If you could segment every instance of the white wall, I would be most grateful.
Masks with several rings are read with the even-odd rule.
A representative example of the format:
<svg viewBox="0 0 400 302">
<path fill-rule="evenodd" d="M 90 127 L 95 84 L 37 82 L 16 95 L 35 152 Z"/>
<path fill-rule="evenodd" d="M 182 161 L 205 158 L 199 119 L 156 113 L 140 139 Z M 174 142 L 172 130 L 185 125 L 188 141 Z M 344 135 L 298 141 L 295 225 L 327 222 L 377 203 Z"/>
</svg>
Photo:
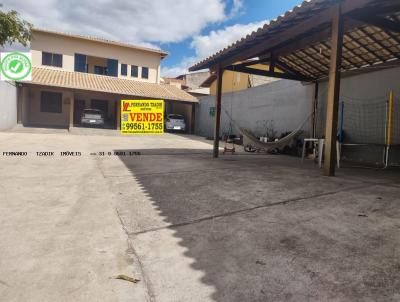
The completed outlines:
<svg viewBox="0 0 400 302">
<path fill-rule="evenodd" d="M 63 54 L 63 69 L 67 71 L 74 71 L 74 59 L 75 53 L 78 53 L 101 58 L 109 58 L 118 60 L 119 68 L 119 77 L 140 81 L 156 83 L 160 82 L 160 76 L 159 72 L 161 57 L 159 53 L 125 47 L 109 44 L 93 41 L 38 31 L 34 31 L 31 43 L 32 61 L 34 67 L 54 68 L 60 69 L 56 67 L 42 66 L 42 51 Z M 139 66 L 139 78 L 130 78 L 130 65 L 134 65 Z M 141 67 L 149 67 L 149 79 L 141 79 Z M 121 76 L 121 64 L 128 64 L 128 77 Z"/>
<path fill-rule="evenodd" d="M 394 108 L 392 136 L 392 144 L 390 162 L 395 163 L 400 163 L 400 68 L 393 68 L 341 78 L 341 86 L 340 101 L 344 103 L 344 131 L 350 143 L 368 143 L 368 146 L 344 147 L 344 156 L 353 160 L 363 160 L 373 162 L 378 162 L 382 159 L 383 145 L 385 141 L 386 117 L 386 109 L 385 104 L 388 99 L 390 90 L 394 91 Z M 314 93 L 314 84 L 304 86 L 300 83 L 286 80 L 282 80 L 239 92 L 223 94 L 222 105 L 233 117 L 237 124 L 251 130 L 259 136 L 263 135 L 263 125 L 265 121 L 271 121 L 278 135 L 285 132 L 294 130 L 311 111 Z M 199 104 L 196 109 L 196 133 L 206 137 L 213 137 L 214 119 L 209 114 L 209 108 L 215 106 L 215 96 L 208 96 L 200 99 Z M 327 81 L 320 83 L 319 92 L 319 105 L 317 113 L 317 137 L 325 137 L 325 124 L 327 93 Z M 223 110 L 221 120 L 221 135 L 229 132 L 229 119 Z M 309 134 L 311 130 L 311 120 L 304 129 Z"/>
<path fill-rule="evenodd" d="M 314 85 L 303 86 L 300 82 L 283 80 L 233 93 L 224 93 L 222 99 L 222 106 L 232 117 L 237 125 L 251 130 L 258 135 L 265 135 L 266 127 L 273 128 L 279 135 L 285 132 L 289 132 L 297 128 L 311 112 L 311 103 L 314 92 Z M 215 96 L 207 96 L 201 98 L 196 110 L 196 133 L 203 136 L 209 137 L 213 136 L 213 119 L 209 114 L 209 108 L 214 106 Z M 229 132 L 230 124 L 230 119 L 224 110 L 222 110 L 221 125 L 221 134 L 225 134 Z M 303 127 L 308 132 L 311 127 L 311 122 Z M 238 130 L 234 128 L 234 133 L 238 134 Z"/>
<path fill-rule="evenodd" d="M 14 82 L 0 81 L 0 130 L 8 129 L 14 127 L 17 123 L 17 90 Z"/>
<path fill-rule="evenodd" d="M 383 143 L 380 133 L 384 133 L 386 113 L 385 102 L 388 100 L 390 91 L 394 91 L 395 101 L 394 112 L 397 114 L 400 108 L 398 104 L 400 97 L 400 68 L 392 68 L 343 78 L 341 82 L 340 101 L 345 103 L 344 116 L 345 123 L 344 128 L 350 134 L 351 127 L 357 127 L 354 140 L 364 139 L 366 135 L 373 135 L 371 143 Z M 318 126 L 318 132 L 319 136 L 323 136 L 325 132 L 325 124 L 327 93 L 327 82 L 320 84 L 319 95 Z M 396 144 L 400 144 L 400 130 L 397 125 L 400 125 L 397 116 L 393 120 L 395 126 L 393 139 Z M 373 127 L 383 128 L 374 131 Z M 357 124 L 353 119 L 358 119 Z"/>
</svg>

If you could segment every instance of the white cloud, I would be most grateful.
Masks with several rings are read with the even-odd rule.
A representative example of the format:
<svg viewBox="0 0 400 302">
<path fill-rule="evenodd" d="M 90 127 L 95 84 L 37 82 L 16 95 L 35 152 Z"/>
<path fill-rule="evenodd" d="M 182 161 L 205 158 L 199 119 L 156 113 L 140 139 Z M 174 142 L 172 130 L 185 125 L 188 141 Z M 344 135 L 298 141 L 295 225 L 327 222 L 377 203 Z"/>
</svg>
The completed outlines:
<svg viewBox="0 0 400 302">
<path fill-rule="evenodd" d="M 21 16 L 31 22 L 37 27 L 86 35 L 93 35 L 115 40 L 137 43 L 143 42 L 152 43 L 162 43 L 179 42 L 198 33 L 209 24 L 226 20 L 227 16 L 225 12 L 226 0 L 154 0 L 150 1 L 136 0 L 70 0 L 66 1 L 52 0 L 26 0 L 22 1 L 8 0 L 3 0 L 4 9 L 14 9 L 20 12 Z"/>
<path fill-rule="evenodd" d="M 212 31 L 207 35 L 199 35 L 194 37 L 192 42 L 191 47 L 195 49 L 197 57 L 200 59 L 203 59 L 232 44 L 233 43 L 249 34 L 253 31 L 264 25 L 268 21 L 261 21 L 261 22 L 245 24 L 237 24 L 223 28 L 223 29 Z"/>
<path fill-rule="evenodd" d="M 148 42 L 136 42 L 135 45 L 136 45 L 148 48 L 161 50 L 160 46 L 156 44 Z"/>
<path fill-rule="evenodd" d="M 243 13 L 244 4 L 243 0 L 233 0 L 233 5 L 231 10 L 229 14 L 229 17 L 234 17 L 242 13 Z"/>
<path fill-rule="evenodd" d="M 188 73 L 188 68 L 198 62 L 208 57 L 249 34 L 253 31 L 264 25 L 267 21 L 261 21 L 261 22 L 245 24 L 237 24 L 220 29 L 221 30 L 212 31 L 207 35 L 198 35 L 194 37 L 191 43 L 191 47 L 195 50 L 196 56 L 184 59 L 178 64 L 169 68 L 162 68 L 161 72 L 162 76 L 176 76 L 180 74 Z"/>
<path fill-rule="evenodd" d="M 184 74 L 188 73 L 188 68 L 193 65 L 197 62 L 197 57 L 186 57 L 181 60 L 179 64 L 169 67 L 165 67 L 165 66 L 161 68 L 161 76 L 168 77 L 175 77 Z"/>
<path fill-rule="evenodd" d="M 161 76 L 177 76 L 181 74 L 188 73 L 188 68 L 198 62 L 208 57 L 249 34 L 253 31 L 264 25 L 267 21 L 261 21 L 261 22 L 245 24 L 237 24 L 220 29 L 215 31 L 211 31 L 208 35 L 198 35 L 193 38 L 191 46 L 196 52 L 196 56 L 183 59 L 179 64 L 168 68 L 161 68 Z"/>
</svg>

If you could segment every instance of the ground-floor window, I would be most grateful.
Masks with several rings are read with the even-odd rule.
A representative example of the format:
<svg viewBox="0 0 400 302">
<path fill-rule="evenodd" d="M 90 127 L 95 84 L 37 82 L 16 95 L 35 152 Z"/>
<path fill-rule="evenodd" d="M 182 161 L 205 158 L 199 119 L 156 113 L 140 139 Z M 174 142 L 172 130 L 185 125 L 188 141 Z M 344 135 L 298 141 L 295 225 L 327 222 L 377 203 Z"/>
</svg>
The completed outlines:
<svg viewBox="0 0 400 302">
<path fill-rule="evenodd" d="M 58 113 L 62 113 L 62 93 L 61 93 L 42 91 L 41 94 L 40 111 L 43 112 Z"/>
</svg>

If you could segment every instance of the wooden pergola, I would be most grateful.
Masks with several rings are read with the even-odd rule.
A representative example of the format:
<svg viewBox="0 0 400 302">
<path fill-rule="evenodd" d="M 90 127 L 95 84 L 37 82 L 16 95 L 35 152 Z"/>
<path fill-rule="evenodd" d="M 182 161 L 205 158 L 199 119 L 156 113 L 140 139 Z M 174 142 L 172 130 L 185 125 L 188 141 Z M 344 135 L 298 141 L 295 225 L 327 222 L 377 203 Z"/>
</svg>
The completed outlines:
<svg viewBox="0 0 400 302">
<path fill-rule="evenodd" d="M 335 176 L 335 149 L 337 132 L 340 83 L 341 75 L 349 73 L 366 72 L 380 68 L 388 68 L 400 64 L 400 0 L 308 0 L 244 38 L 190 68 L 190 71 L 209 69 L 217 76 L 216 111 L 214 133 L 214 158 L 219 156 L 219 140 L 221 109 L 221 99 L 222 77 L 225 70 L 232 70 L 245 73 L 306 82 L 315 82 L 316 98 L 318 94 L 318 81 L 328 79 L 328 93 L 325 142 L 326 142 L 324 171 L 327 176 Z M 251 66 L 263 64 L 270 66 L 264 70 Z"/>
</svg>

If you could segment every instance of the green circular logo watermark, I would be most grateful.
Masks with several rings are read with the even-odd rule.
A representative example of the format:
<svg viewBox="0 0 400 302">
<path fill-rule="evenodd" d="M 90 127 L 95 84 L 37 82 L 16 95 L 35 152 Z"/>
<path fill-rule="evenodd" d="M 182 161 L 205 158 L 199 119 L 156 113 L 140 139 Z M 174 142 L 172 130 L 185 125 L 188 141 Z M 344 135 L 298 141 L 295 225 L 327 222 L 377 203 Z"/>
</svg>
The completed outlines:
<svg viewBox="0 0 400 302">
<path fill-rule="evenodd" d="M 1 72 L 7 79 L 15 81 L 22 80 L 28 77 L 31 73 L 32 68 L 31 64 L 31 60 L 24 53 L 14 52 L 7 55 L 2 59 L 1 66 Z"/>
</svg>

